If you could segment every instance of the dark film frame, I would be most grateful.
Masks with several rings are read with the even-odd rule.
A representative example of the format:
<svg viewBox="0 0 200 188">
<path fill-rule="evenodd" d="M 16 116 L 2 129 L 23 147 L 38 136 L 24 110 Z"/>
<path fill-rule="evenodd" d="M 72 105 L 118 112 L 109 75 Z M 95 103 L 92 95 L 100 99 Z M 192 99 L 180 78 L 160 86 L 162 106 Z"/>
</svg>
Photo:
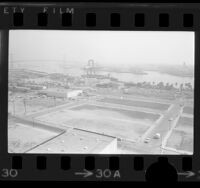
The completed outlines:
<svg viewBox="0 0 200 188">
<path fill-rule="evenodd" d="M 200 55 L 199 51 L 200 47 L 200 14 L 199 12 L 200 4 L 156 4 L 125 4 L 103 3 L 99 4 L 91 3 L 87 4 L 71 3 L 51 3 L 35 4 L 21 3 L 16 4 L 12 3 L 2 3 L 0 6 L 0 98 L 0 160 L 1 180 L 61 180 L 74 181 L 95 180 L 140 181 L 145 181 L 145 172 L 147 180 L 154 179 L 153 175 L 149 177 L 149 173 L 163 174 L 163 179 L 183 181 L 199 181 L 198 171 L 200 170 L 200 149 L 199 145 L 200 141 L 200 118 L 199 116 L 200 108 L 198 104 L 200 104 L 200 82 L 199 78 L 200 70 Z M 9 154 L 7 141 L 8 81 L 8 51 L 9 29 L 15 29 L 68 30 L 100 30 L 161 31 L 195 31 L 195 89 L 194 122 L 194 154 L 191 156 L 185 156 L 181 155 L 173 156 L 167 155 L 163 156 L 159 155 L 109 155 L 49 154 Z M 95 171 L 101 169 L 105 170 L 109 168 L 112 174 L 118 169 L 120 173 L 120 178 L 115 178 L 113 175 L 109 177 L 105 175 L 100 178 L 94 175 L 85 179 L 83 176 L 76 176 L 74 172 L 83 171 L 83 169 L 87 169 L 97 174 L 101 173 Z M 59 13 L 53 14 L 53 8 L 57 9 L 66 7 L 71 10 L 73 8 L 74 12 L 70 18 L 64 15 L 67 24 L 63 24 L 62 19 L 63 15 Z M 168 176 L 164 171 L 168 169 L 172 172 L 185 172 L 190 171 L 195 173 L 195 176 L 190 177 L 174 175 L 173 177 Z M 12 12 L 12 7 L 17 7 L 17 11 L 21 6 L 27 10 L 22 14 L 18 12 L 14 14 Z M 156 171 L 156 166 L 150 166 L 154 163 L 164 166 L 161 171 Z M 8 7 L 9 14 L 3 13 L 5 7 Z M 43 11 L 44 7 L 48 7 L 48 12 L 44 14 Z M 172 168 L 168 168 L 170 163 Z"/>
</svg>

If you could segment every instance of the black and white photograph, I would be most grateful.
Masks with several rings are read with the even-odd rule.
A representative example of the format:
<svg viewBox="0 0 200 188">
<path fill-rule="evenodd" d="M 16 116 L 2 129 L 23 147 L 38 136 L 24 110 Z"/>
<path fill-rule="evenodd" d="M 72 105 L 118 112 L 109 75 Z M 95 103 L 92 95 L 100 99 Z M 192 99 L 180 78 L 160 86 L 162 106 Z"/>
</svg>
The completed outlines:
<svg viewBox="0 0 200 188">
<path fill-rule="evenodd" d="M 119 154 L 164 155 L 192 155 L 194 144 L 194 117 L 194 78 L 195 66 L 194 62 L 195 44 L 195 32 L 177 31 L 133 31 L 57 30 L 9 30 L 9 37 L 8 110 L 8 153 L 23 153 L 90 154 Z"/>
</svg>

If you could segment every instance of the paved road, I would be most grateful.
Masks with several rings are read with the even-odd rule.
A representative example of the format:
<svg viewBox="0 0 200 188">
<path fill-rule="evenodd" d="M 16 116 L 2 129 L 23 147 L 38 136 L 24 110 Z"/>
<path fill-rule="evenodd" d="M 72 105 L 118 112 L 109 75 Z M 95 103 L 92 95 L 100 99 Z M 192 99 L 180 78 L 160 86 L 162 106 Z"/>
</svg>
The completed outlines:
<svg viewBox="0 0 200 188">
<path fill-rule="evenodd" d="M 148 149 L 149 147 L 149 152 L 155 153 L 157 150 L 160 154 L 162 144 L 165 140 L 165 138 L 168 134 L 168 133 L 175 125 L 181 113 L 182 109 L 182 108 L 179 103 L 175 103 L 170 109 L 170 110 L 166 112 L 162 119 L 161 119 L 157 125 L 156 123 L 152 130 L 151 128 L 138 142 L 138 145 L 140 145 L 140 147 L 146 148 Z M 160 135 L 160 139 L 153 139 L 153 138 L 158 132 Z M 148 143 L 144 143 L 144 141 L 146 138 L 150 138 L 150 142 Z"/>
</svg>

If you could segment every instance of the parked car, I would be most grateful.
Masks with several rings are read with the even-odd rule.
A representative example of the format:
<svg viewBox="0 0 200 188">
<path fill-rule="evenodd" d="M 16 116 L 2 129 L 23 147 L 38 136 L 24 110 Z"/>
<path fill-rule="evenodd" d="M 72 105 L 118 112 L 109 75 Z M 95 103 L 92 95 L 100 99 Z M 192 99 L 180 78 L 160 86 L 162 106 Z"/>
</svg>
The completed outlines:
<svg viewBox="0 0 200 188">
<path fill-rule="evenodd" d="M 153 138 L 156 139 L 160 139 L 160 133 L 156 133 Z"/>
<path fill-rule="evenodd" d="M 149 143 L 150 142 L 150 138 L 146 138 L 144 141 L 144 143 Z"/>
</svg>

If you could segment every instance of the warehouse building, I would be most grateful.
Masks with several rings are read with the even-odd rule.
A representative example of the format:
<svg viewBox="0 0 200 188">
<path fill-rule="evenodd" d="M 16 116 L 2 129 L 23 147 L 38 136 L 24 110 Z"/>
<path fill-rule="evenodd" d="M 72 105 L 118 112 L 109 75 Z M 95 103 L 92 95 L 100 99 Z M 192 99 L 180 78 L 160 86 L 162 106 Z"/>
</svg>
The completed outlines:
<svg viewBox="0 0 200 188">
<path fill-rule="evenodd" d="M 43 90 L 38 92 L 39 95 L 45 95 L 49 97 L 61 98 L 66 99 L 72 99 L 77 97 L 83 93 L 83 91 L 81 90 L 62 90 L 56 89 L 58 90 L 54 89 L 46 89 L 48 90 Z"/>
<path fill-rule="evenodd" d="M 83 92 L 82 90 L 70 90 L 72 91 L 68 91 L 67 94 L 67 98 L 76 98 L 76 97 L 81 95 Z"/>
</svg>

